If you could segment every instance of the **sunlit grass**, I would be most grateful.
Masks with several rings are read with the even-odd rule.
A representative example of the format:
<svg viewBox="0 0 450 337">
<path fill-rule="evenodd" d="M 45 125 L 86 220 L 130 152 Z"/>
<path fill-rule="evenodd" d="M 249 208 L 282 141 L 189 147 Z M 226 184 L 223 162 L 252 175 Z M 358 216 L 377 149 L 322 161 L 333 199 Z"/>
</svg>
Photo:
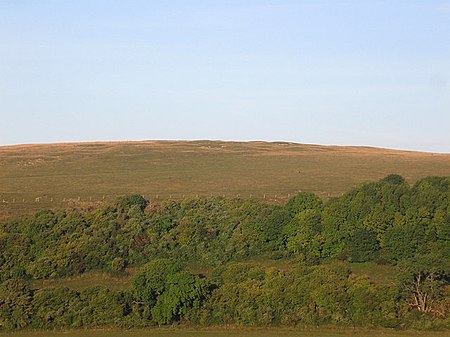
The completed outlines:
<svg viewBox="0 0 450 337">
<path fill-rule="evenodd" d="M 103 202 L 113 200 L 117 195 L 141 193 L 153 203 L 159 203 L 162 199 L 217 195 L 228 197 L 256 198 L 272 202 L 284 202 L 291 196 L 299 191 L 311 191 L 324 198 L 337 196 L 364 182 L 377 180 L 391 173 L 401 174 L 411 183 L 423 177 L 434 175 L 450 175 L 450 155 L 432 154 L 359 147 L 328 147 L 287 143 L 250 142 L 246 143 L 201 141 L 189 142 L 152 142 L 94 143 L 0 147 L 0 218 L 29 213 L 42 208 L 83 207 L 95 207 Z"/>
<path fill-rule="evenodd" d="M 109 273 L 102 272 L 94 273 L 88 273 L 76 276 L 66 277 L 57 279 L 39 280 L 31 281 L 31 287 L 35 289 L 47 288 L 64 287 L 79 291 L 90 287 L 99 286 L 103 286 L 112 290 L 123 291 L 128 290 L 131 284 L 133 275 L 138 271 L 138 268 L 129 270 L 125 275 L 113 275 Z M 367 276 L 370 281 L 376 284 L 389 284 L 395 281 L 395 276 L 394 267 L 389 265 L 380 265 L 372 262 L 362 263 L 351 263 L 345 262 L 355 276 Z M 294 269 L 299 263 L 295 258 L 288 258 L 277 260 L 273 260 L 262 256 L 262 257 L 239 261 L 242 263 L 259 266 L 263 268 L 275 268 L 282 271 L 286 271 Z M 191 272 L 195 274 L 201 274 L 211 278 L 214 267 L 208 266 L 204 266 L 191 262 L 185 267 Z"/>
<path fill-rule="evenodd" d="M 45 288 L 66 287 L 75 290 L 82 290 L 90 287 L 99 286 L 103 286 L 113 290 L 127 290 L 131 282 L 132 275 L 130 274 L 118 276 L 107 273 L 87 273 L 81 275 L 61 278 L 57 279 L 39 280 L 31 281 L 31 287 L 35 289 Z"/>
</svg>

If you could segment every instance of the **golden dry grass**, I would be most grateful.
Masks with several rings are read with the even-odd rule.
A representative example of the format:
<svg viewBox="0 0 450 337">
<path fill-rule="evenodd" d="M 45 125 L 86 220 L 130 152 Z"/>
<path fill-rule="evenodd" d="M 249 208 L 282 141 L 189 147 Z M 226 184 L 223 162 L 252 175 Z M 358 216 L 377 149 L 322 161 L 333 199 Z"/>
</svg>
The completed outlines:
<svg viewBox="0 0 450 337">
<path fill-rule="evenodd" d="M 311 191 L 325 198 L 339 195 L 362 183 L 377 180 L 391 173 L 402 174 L 410 183 L 429 175 L 450 175 L 450 155 L 390 150 L 377 148 L 306 145 L 290 143 L 195 141 L 145 141 L 133 142 L 74 143 L 41 145 L 24 145 L 0 147 L 0 218 L 29 213 L 41 208 L 82 207 L 95 207 L 104 201 L 110 201 L 118 195 L 136 193 L 142 194 L 155 203 L 167 197 L 178 198 L 198 196 L 223 195 L 228 197 L 257 198 L 275 202 L 284 202 L 290 196 L 299 191 Z"/>
</svg>

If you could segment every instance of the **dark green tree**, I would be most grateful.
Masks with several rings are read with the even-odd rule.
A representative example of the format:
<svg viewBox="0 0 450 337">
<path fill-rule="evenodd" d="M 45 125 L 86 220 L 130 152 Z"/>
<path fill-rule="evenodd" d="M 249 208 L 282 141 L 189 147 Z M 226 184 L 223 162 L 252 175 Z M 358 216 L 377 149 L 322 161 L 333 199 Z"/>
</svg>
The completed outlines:
<svg viewBox="0 0 450 337">
<path fill-rule="evenodd" d="M 0 327 L 3 327 L 7 329 L 12 329 L 23 328 L 27 326 L 31 323 L 33 310 L 32 303 L 32 293 L 27 283 L 24 280 L 10 279 L 0 284 Z"/>
<path fill-rule="evenodd" d="M 157 298 L 157 302 L 151 311 L 153 320 L 159 324 L 168 324 L 176 320 L 179 320 L 187 315 L 190 309 L 198 309 L 209 294 L 210 290 L 207 280 L 191 274 L 185 271 L 181 271 L 173 274 L 168 275 L 164 288 L 164 290 Z"/>
<path fill-rule="evenodd" d="M 303 211 L 310 209 L 314 210 L 321 211 L 323 206 L 323 201 L 316 195 L 312 193 L 306 192 L 300 192 L 289 200 L 286 204 L 285 208 L 289 211 L 292 217 Z"/>
<path fill-rule="evenodd" d="M 363 262 L 370 261 L 376 259 L 380 247 L 375 233 L 365 229 L 357 229 L 354 233 L 349 240 L 348 247 L 350 258 L 352 262 Z"/>
</svg>

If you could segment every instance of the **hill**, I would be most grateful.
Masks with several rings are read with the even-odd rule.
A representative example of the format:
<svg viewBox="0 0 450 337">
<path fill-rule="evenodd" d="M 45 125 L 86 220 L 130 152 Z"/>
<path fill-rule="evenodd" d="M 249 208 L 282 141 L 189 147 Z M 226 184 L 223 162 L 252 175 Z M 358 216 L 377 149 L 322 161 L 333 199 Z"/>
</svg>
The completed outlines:
<svg viewBox="0 0 450 337">
<path fill-rule="evenodd" d="M 313 192 L 326 199 L 341 194 L 362 183 L 377 180 L 391 173 L 401 174 L 410 183 L 429 175 L 450 176 L 450 155 L 392 150 L 378 148 L 305 145 L 292 143 L 197 141 L 144 141 L 139 142 L 110 142 L 4 146 L 0 148 L 0 218 L 30 213 L 45 207 L 56 208 L 71 206 L 90 206 L 114 199 L 117 195 L 139 193 L 151 201 L 162 199 L 217 195 L 229 197 L 255 198 L 275 202 L 284 202 L 297 191 Z"/>
</svg>

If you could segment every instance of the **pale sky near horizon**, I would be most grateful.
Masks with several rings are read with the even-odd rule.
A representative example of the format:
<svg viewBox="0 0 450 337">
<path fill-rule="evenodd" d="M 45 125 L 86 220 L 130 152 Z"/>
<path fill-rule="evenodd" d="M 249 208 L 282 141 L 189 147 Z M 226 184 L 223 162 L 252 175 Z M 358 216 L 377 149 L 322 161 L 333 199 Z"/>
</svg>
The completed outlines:
<svg viewBox="0 0 450 337">
<path fill-rule="evenodd" d="M 326 0 L 267 0 L 153 1 L 79 0 L 0 0 L 0 145 L 70 141 L 168 139 L 274 140 L 319 144 L 360 145 L 450 153 L 450 1 Z"/>
</svg>

